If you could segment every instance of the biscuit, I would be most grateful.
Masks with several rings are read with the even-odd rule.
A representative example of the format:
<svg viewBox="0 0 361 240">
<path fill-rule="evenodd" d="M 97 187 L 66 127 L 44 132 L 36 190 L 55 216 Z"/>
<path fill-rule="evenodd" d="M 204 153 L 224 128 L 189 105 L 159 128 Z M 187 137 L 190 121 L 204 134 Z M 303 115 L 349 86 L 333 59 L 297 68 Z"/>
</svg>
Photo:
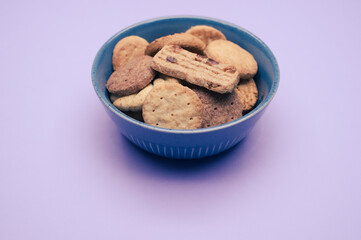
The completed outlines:
<svg viewBox="0 0 361 240">
<path fill-rule="evenodd" d="M 142 106 L 145 99 L 149 92 L 152 90 L 153 86 L 154 85 L 150 84 L 137 93 L 130 95 L 121 97 L 112 103 L 115 107 L 122 111 L 128 111 L 135 112 L 140 111 L 142 110 Z"/>
<path fill-rule="evenodd" d="M 187 30 L 185 33 L 187 33 L 199 38 L 200 39 L 204 42 L 206 46 L 211 42 L 215 40 L 220 40 L 218 39 L 226 40 L 226 38 L 222 32 L 213 27 L 205 25 L 196 25 Z"/>
<path fill-rule="evenodd" d="M 113 67 L 114 71 L 131 59 L 135 57 L 145 55 L 145 51 L 146 47 L 150 44 L 145 39 L 138 36 L 137 36 L 131 35 L 133 36 L 129 36 L 122 39 L 115 45 L 112 58 Z"/>
<path fill-rule="evenodd" d="M 165 83 L 165 80 L 162 78 L 157 78 L 153 80 L 153 84 L 154 86 Z"/>
<path fill-rule="evenodd" d="M 208 45 L 204 51 L 207 57 L 211 58 L 221 63 L 229 64 L 230 65 L 235 66 L 239 73 L 242 79 L 248 79 L 253 77 L 257 72 L 258 68 L 257 63 L 253 56 L 247 51 L 236 44 L 230 41 L 224 40 L 215 40 Z"/>
<path fill-rule="evenodd" d="M 203 117 L 202 127 L 204 128 L 211 127 L 230 122 L 239 118 L 242 117 L 242 111 L 243 111 L 241 102 L 234 90 L 232 93 L 221 94 L 214 92 L 208 90 L 200 87 L 195 86 L 190 88 L 197 94 L 200 99 L 202 103 L 204 108 Z"/>
<path fill-rule="evenodd" d="M 145 52 L 146 55 L 153 56 L 165 46 L 168 45 L 177 45 L 186 49 L 193 52 L 199 53 L 203 53 L 204 47 L 205 49 L 205 44 L 198 38 L 190 34 L 182 33 L 175 33 L 177 34 L 169 35 L 165 36 L 157 39 L 150 43 L 146 49 Z"/>
<path fill-rule="evenodd" d="M 144 122 L 148 124 L 164 128 L 179 129 L 194 129 L 202 127 L 203 105 L 195 92 L 188 88 L 177 83 L 165 82 L 166 83 L 155 85 L 147 96 L 143 104 L 142 110 Z"/>
<path fill-rule="evenodd" d="M 164 81 L 168 82 L 172 82 L 179 83 L 181 84 L 181 80 L 178 79 L 161 73 L 159 73 L 158 77 Z"/>
<path fill-rule="evenodd" d="M 221 63 L 219 63 L 207 57 L 195 54 L 174 45 L 169 45 L 164 47 L 153 57 L 153 61 L 151 67 L 155 70 L 162 73 L 176 78 L 181 79 L 193 84 L 204 87 L 210 90 L 221 93 L 232 92 L 237 85 L 239 80 L 239 74 L 234 67 Z"/>
<path fill-rule="evenodd" d="M 256 84 L 253 78 L 245 80 L 242 79 L 235 90 L 241 102 L 243 107 L 243 111 L 247 111 L 253 108 L 257 101 L 258 97 L 258 92 Z"/>
<path fill-rule="evenodd" d="M 128 62 L 112 73 L 106 85 L 107 88 L 110 93 L 115 94 L 121 97 L 122 96 L 133 94 L 139 91 L 149 84 L 153 79 L 155 75 L 155 71 L 150 67 L 152 61 L 152 57 L 148 56 L 140 56 L 132 59 Z"/>
<path fill-rule="evenodd" d="M 156 85 L 162 84 L 166 82 L 180 83 L 179 80 L 178 80 L 174 78 L 165 79 L 161 78 L 158 78 L 154 80 L 153 79 L 153 83 L 154 87 Z"/>
</svg>

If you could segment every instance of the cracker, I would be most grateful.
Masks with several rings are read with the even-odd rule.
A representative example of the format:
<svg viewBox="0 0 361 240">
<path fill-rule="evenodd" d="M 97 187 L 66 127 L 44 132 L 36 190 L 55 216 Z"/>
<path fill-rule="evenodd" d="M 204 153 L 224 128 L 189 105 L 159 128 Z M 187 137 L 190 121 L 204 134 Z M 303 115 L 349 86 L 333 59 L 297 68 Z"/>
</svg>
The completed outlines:
<svg viewBox="0 0 361 240">
<path fill-rule="evenodd" d="M 155 75 L 154 70 L 150 66 L 153 59 L 149 56 L 139 56 L 141 57 L 136 57 L 132 59 L 128 62 L 112 73 L 106 85 L 107 88 L 110 93 L 120 96 L 124 96 L 133 94 L 139 91 L 148 85 L 153 79 Z"/>
<path fill-rule="evenodd" d="M 242 117 L 242 110 L 243 110 L 241 102 L 235 92 L 225 94 L 221 94 L 210 91 L 206 89 L 195 86 L 190 88 L 197 94 L 201 101 L 204 107 L 202 127 L 206 128 L 211 127 L 230 122 L 239 118 Z"/>
<path fill-rule="evenodd" d="M 245 80 L 242 79 L 235 90 L 242 104 L 244 112 L 245 111 L 247 111 L 253 108 L 257 101 L 258 97 L 258 92 L 256 84 L 253 78 Z"/>
<path fill-rule="evenodd" d="M 145 52 L 146 55 L 153 56 L 165 46 L 168 45 L 177 45 L 189 50 L 193 52 L 202 53 L 205 47 L 205 44 L 198 38 L 190 34 L 182 33 L 175 33 L 177 34 L 169 35 L 165 36 L 157 39 L 150 43 L 146 49 Z"/>
<path fill-rule="evenodd" d="M 199 38 L 200 39 L 204 42 L 206 46 L 211 42 L 219 39 L 226 40 L 226 38 L 222 32 L 213 27 L 205 25 L 196 25 L 187 30 L 186 33 L 187 33 Z"/>
<path fill-rule="evenodd" d="M 221 93 L 232 92 L 237 85 L 239 80 L 239 74 L 236 69 L 232 66 L 214 61 L 214 60 L 188 51 L 174 45 L 169 45 L 164 47 L 153 57 L 153 61 L 151 67 L 157 71 L 176 78 L 181 79 L 193 84 L 204 87 L 212 91 Z"/>
<path fill-rule="evenodd" d="M 181 84 L 169 82 L 166 82 L 162 84 L 155 85 L 144 101 L 142 110 L 145 123 L 159 127 L 175 129 L 193 129 L 200 128 L 202 125 L 203 105 L 195 92 L 188 88 L 181 85 Z"/>
<path fill-rule="evenodd" d="M 206 56 L 211 58 L 219 62 L 231 65 L 235 67 L 240 74 L 241 79 L 248 79 L 253 77 L 257 73 L 258 67 L 257 63 L 253 56 L 249 52 L 242 48 L 238 45 L 230 41 L 224 40 L 215 40 L 210 43 L 206 48 L 204 52 L 205 52 Z"/>
<path fill-rule="evenodd" d="M 138 93 L 126 96 L 120 97 L 115 101 L 114 100 L 113 105 L 117 108 L 122 111 L 128 111 L 135 112 L 140 111 L 142 110 L 142 106 L 145 99 L 149 92 L 152 90 L 153 86 L 154 85 L 150 84 L 147 86 L 139 92 Z"/>
<path fill-rule="evenodd" d="M 124 38 L 119 41 L 115 46 L 113 52 L 112 61 L 114 70 L 118 69 L 119 67 L 123 65 L 131 59 L 135 57 L 141 56 L 145 55 L 145 50 L 148 45 L 149 45 L 148 41 L 141 37 L 132 35 Z"/>
</svg>

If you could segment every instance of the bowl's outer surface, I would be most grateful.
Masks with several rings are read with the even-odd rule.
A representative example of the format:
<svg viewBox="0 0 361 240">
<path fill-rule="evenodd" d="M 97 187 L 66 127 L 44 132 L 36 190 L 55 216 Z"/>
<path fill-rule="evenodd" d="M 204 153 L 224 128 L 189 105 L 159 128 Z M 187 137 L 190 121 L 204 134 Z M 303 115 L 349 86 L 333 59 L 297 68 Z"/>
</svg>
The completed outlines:
<svg viewBox="0 0 361 240">
<path fill-rule="evenodd" d="M 161 156 L 172 158 L 187 159 L 200 158 L 216 154 L 228 149 L 238 143 L 249 133 L 263 113 L 265 109 L 275 94 L 279 83 L 279 71 L 277 62 L 273 54 L 270 50 L 260 39 L 244 29 L 235 25 L 218 20 L 203 17 L 185 16 L 169 17 L 154 19 L 136 24 L 125 29 L 116 34 L 104 44 L 98 52 L 94 61 L 92 71 L 92 79 L 94 88 L 105 107 L 106 111 L 118 127 L 123 135 L 136 145 L 145 150 Z M 164 129 L 143 123 L 129 117 L 115 108 L 110 101 L 106 89 L 105 85 L 112 72 L 112 52 L 115 45 L 120 39 L 130 35 L 137 35 L 144 38 L 150 42 L 159 37 L 179 32 L 183 32 L 194 25 L 209 25 L 218 29 L 224 33 L 227 39 L 239 45 L 251 53 L 255 58 L 258 63 L 258 72 L 255 78 L 259 93 L 258 101 L 254 109 L 241 118 L 229 123 L 214 127 L 202 129 L 190 130 L 180 130 Z"/>
</svg>

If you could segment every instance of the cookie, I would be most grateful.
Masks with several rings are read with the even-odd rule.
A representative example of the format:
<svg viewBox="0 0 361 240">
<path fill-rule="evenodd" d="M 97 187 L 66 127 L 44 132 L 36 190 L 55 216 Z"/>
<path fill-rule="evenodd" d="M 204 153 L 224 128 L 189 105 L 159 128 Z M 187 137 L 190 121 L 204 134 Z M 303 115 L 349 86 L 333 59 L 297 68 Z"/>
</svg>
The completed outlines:
<svg viewBox="0 0 361 240">
<path fill-rule="evenodd" d="M 212 91 L 221 93 L 232 92 L 237 85 L 239 80 L 239 74 L 236 69 L 232 66 L 218 62 L 214 60 L 188 51 L 174 45 L 167 45 L 153 57 L 153 61 L 151 67 L 155 70 L 162 73 L 176 78 L 181 79 L 193 84 L 204 87 Z"/>
<path fill-rule="evenodd" d="M 245 111 L 247 111 L 253 108 L 257 101 L 258 97 L 258 92 L 256 84 L 253 78 L 245 80 L 242 79 L 235 90 L 242 104 L 244 112 Z"/>
<path fill-rule="evenodd" d="M 173 78 L 166 79 L 160 78 L 156 78 L 158 79 L 153 80 L 153 84 L 154 86 L 157 85 L 162 84 L 166 82 L 180 83 L 179 82 L 177 79 Z"/>
<path fill-rule="evenodd" d="M 133 94 L 139 91 L 149 84 L 153 79 L 155 75 L 155 72 L 150 66 L 152 62 L 152 57 L 148 56 L 140 56 L 132 59 L 118 69 L 112 73 L 106 85 L 107 88 L 110 93 L 120 96 L 124 96 Z"/>
<path fill-rule="evenodd" d="M 162 78 L 157 78 L 153 80 L 153 84 L 154 86 L 165 83 L 165 80 Z"/>
<path fill-rule="evenodd" d="M 242 79 L 248 79 L 253 77 L 257 72 L 258 68 L 257 63 L 253 56 L 247 51 L 236 44 L 230 41 L 226 40 L 215 40 L 208 45 L 204 51 L 207 57 L 211 58 L 221 63 L 228 64 L 236 67 Z"/>
<path fill-rule="evenodd" d="M 230 122 L 239 118 L 242 117 L 242 111 L 243 111 L 241 102 L 234 90 L 232 93 L 221 94 L 214 92 L 208 90 L 200 87 L 195 86 L 190 88 L 197 94 L 201 101 L 204 107 L 202 128 L 211 127 Z"/>
<path fill-rule="evenodd" d="M 200 39 L 204 42 L 206 46 L 211 42 L 215 40 L 220 40 L 218 39 L 226 40 L 226 38 L 222 32 L 213 27 L 205 25 L 196 25 L 198 26 L 194 26 L 187 30 L 186 33 L 190 34 Z"/>
<path fill-rule="evenodd" d="M 114 48 L 113 53 L 112 59 L 113 67 L 114 70 L 118 69 L 119 67 L 123 65 L 131 59 L 135 57 L 141 56 L 145 55 L 145 50 L 148 45 L 149 45 L 148 41 L 141 37 L 132 35 L 124 38 L 119 41 Z"/>
<path fill-rule="evenodd" d="M 140 111 L 142 110 L 142 106 L 145 99 L 149 92 L 152 90 L 153 86 L 154 85 L 150 84 L 137 93 L 130 95 L 121 97 L 114 101 L 113 104 L 115 107 L 122 111 L 128 111 L 135 112 Z"/>
<path fill-rule="evenodd" d="M 182 33 L 175 33 L 177 34 L 169 35 L 165 36 L 157 39 L 150 43 L 146 49 L 145 52 L 146 55 L 153 56 L 165 46 L 168 45 L 177 45 L 190 51 L 198 53 L 202 53 L 205 47 L 205 44 L 198 38 L 190 34 Z"/>
<path fill-rule="evenodd" d="M 181 85 L 181 80 L 178 79 L 161 73 L 158 75 L 159 79 L 158 83 L 159 82 L 161 82 L 160 80 L 163 80 L 163 82 L 169 82 L 180 83 Z"/>
<path fill-rule="evenodd" d="M 164 128 L 179 129 L 194 129 L 202 127 L 203 105 L 195 92 L 188 88 L 181 85 L 181 84 L 169 82 L 164 82 L 166 83 L 155 85 L 147 96 L 143 104 L 142 110 L 144 122 L 148 124 Z"/>
</svg>

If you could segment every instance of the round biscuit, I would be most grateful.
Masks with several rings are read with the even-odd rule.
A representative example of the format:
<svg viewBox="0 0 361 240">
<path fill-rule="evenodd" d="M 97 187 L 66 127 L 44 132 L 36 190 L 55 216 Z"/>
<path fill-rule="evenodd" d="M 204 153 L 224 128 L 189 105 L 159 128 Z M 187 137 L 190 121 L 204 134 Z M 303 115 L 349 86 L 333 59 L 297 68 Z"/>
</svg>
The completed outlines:
<svg viewBox="0 0 361 240">
<path fill-rule="evenodd" d="M 129 95 L 138 92 L 150 83 L 153 79 L 155 75 L 155 71 L 150 67 L 152 61 L 152 57 L 143 55 L 143 56 L 135 57 L 112 73 L 108 80 L 106 86 L 109 92 L 113 94 L 120 96 L 118 97 Z"/>
<path fill-rule="evenodd" d="M 204 50 L 205 46 L 205 45 L 202 40 L 190 34 L 184 33 L 175 33 L 177 34 L 169 35 L 156 39 L 148 45 L 145 51 L 145 55 L 153 56 L 159 51 L 166 45 L 177 45 L 188 50 L 192 52 L 200 53 Z"/>
<path fill-rule="evenodd" d="M 192 89 L 199 97 L 204 107 L 204 111 L 203 122 L 202 127 L 206 128 L 211 127 L 230 122 L 239 118 L 242 117 L 242 105 L 235 91 L 228 93 L 222 94 L 210 91 L 207 89 L 195 86 L 193 86 Z"/>
<path fill-rule="evenodd" d="M 243 107 L 243 111 L 247 111 L 253 108 L 257 101 L 258 97 L 258 92 L 256 84 L 253 78 L 245 80 L 241 79 L 241 80 L 235 90 L 241 102 Z"/>
<path fill-rule="evenodd" d="M 200 39 L 204 42 L 206 46 L 211 42 L 215 40 L 220 40 L 218 39 L 226 40 L 226 38 L 222 32 L 215 28 L 210 26 L 204 25 L 196 25 L 187 30 L 186 33 L 187 33 L 199 38 Z"/>
<path fill-rule="evenodd" d="M 202 127 L 202 121 L 203 105 L 197 95 L 197 94 L 187 87 L 185 87 L 180 84 L 172 82 L 165 82 L 161 84 L 155 85 L 149 93 L 144 101 L 142 110 L 144 122 L 148 124 L 164 128 L 177 129 L 194 129 Z"/>
<path fill-rule="evenodd" d="M 140 56 L 145 55 L 145 50 L 146 48 L 149 44 L 147 40 L 138 36 L 133 35 L 124 38 L 119 41 L 115 46 L 113 50 L 113 54 L 112 58 L 113 68 L 115 70 L 119 68 L 119 67 L 123 65 L 131 59 Z"/>
<path fill-rule="evenodd" d="M 257 63 L 253 56 L 247 51 L 238 45 L 230 41 L 226 40 L 215 40 L 208 45 L 204 51 L 207 57 L 211 58 L 219 62 L 231 65 L 235 67 L 240 74 L 241 79 L 248 79 L 253 77 L 257 73 L 258 67 Z"/>
</svg>

